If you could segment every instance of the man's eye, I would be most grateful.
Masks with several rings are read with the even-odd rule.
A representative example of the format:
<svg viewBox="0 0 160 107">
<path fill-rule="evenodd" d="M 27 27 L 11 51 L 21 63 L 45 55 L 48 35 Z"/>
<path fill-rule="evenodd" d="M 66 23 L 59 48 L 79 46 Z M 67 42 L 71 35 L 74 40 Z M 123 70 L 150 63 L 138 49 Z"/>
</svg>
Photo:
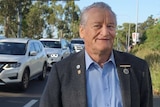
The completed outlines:
<svg viewBox="0 0 160 107">
<path fill-rule="evenodd" d="M 100 28 L 102 26 L 100 25 L 94 25 L 94 28 Z"/>
<path fill-rule="evenodd" d="M 113 25 L 109 25 L 106 27 L 110 28 L 114 28 L 114 26 Z"/>
<path fill-rule="evenodd" d="M 115 28 L 115 26 L 113 25 L 107 25 L 107 29 L 108 28 L 112 30 L 116 29 Z"/>
</svg>

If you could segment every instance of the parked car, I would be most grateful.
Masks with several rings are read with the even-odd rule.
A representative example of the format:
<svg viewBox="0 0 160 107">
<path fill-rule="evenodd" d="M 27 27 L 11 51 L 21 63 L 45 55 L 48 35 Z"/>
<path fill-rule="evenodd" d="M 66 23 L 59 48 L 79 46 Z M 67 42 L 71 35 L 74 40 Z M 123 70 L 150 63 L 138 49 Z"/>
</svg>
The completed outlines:
<svg viewBox="0 0 160 107">
<path fill-rule="evenodd" d="M 68 40 L 63 39 L 53 38 L 44 38 L 40 39 L 40 40 L 44 46 L 46 52 L 48 57 L 48 62 L 47 60 L 48 64 L 48 67 L 51 68 L 53 63 L 55 63 L 62 60 L 63 59 L 69 56 L 70 55 L 70 51 L 69 44 L 67 41 Z"/>
<path fill-rule="evenodd" d="M 29 39 L 17 38 L 8 38 L 4 39 L 1 39 L 0 42 L 0 85 L 17 84 L 21 90 L 26 90 L 30 81 L 31 80 L 38 77 L 40 80 L 44 80 L 46 76 L 47 61 L 47 57 L 43 46 L 41 42 L 38 40 Z"/>
<path fill-rule="evenodd" d="M 72 53 L 81 51 L 84 47 L 84 43 L 83 39 L 79 38 L 73 38 L 75 39 L 71 39 L 70 44 L 71 42 L 71 51 Z"/>
</svg>

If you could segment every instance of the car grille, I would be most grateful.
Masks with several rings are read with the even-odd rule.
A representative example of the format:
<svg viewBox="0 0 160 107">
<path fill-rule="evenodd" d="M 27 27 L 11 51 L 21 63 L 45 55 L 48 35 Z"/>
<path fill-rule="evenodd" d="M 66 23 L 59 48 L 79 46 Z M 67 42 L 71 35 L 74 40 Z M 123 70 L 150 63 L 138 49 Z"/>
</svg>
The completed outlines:
<svg viewBox="0 0 160 107">
<path fill-rule="evenodd" d="M 81 46 L 75 46 L 74 48 L 78 50 L 82 50 L 84 48 Z"/>
<path fill-rule="evenodd" d="M 0 83 L 5 83 L 5 82 L 0 79 Z"/>
<path fill-rule="evenodd" d="M 6 64 L 7 63 L 0 62 L 0 74 L 3 70 L 3 68 Z"/>
</svg>

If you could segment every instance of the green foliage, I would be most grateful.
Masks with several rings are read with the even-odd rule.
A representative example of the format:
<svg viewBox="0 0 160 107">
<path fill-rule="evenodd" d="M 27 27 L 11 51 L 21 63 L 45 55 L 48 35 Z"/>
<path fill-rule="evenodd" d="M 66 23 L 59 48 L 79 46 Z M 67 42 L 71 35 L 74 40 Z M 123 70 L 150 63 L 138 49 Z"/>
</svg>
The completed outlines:
<svg viewBox="0 0 160 107">
<path fill-rule="evenodd" d="M 158 25 L 153 26 L 146 31 L 146 38 L 147 38 L 145 42 L 143 43 L 146 44 L 148 47 L 149 48 L 152 50 L 160 50 L 160 24 L 156 24 Z"/>
<path fill-rule="evenodd" d="M 153 91 L 155 95 L 157 92 L 157 95 L 160 91 L 160 70 L 159 72 L 160 68 L 160 65 L 159 67 L 160 63 L 160 52 L 154 52 L 156 51 L 152 52 L 149 52 L 151 53 L 144 57 L 146 58 L 143 58 L 147 61 L 150 67 L 152 80 L 153 86 Z"/>
<path fill-rule="evenodd" d="M 144 41 L 148 38 L 147 37 L 146 31 L 152 27 L 154 26 L 155 20 L 154 21 L 152 14 L 151 17 L 150 15 L 144 23 L 140 23 L 138 29 L 139 34 L 140 32 L 140 39 L 141 43 L 146 42 Z"/>
<path fill-rule="evenodd" d="M 152 80 L 153 88 L 153 93 L 156 95 L 160 95 L 160 65 L 159 67 L 160 63 L 160 24 L 155 24 L 157 25 L 152 25 L 147 28 L 144 35 L 146 36 L 146 39 L 141 43 L 133 47 L 133 49 L 131 51 L 132 54 L 136 54 L 135 55 L 144 59 L 148 62 L 150 68 Z"/>
<path fill-rule="evenodd" d="M 75 5 L 74 1 L 66 1 L 64 5 L 56 3 L 57 2 L 52 3 L 51 7 L 53 12 L 51 13 L 50 14 L 46 19 L 47 19 L 48 24 L 52 24 L 56 27 L 54 28 L 57 29 L 58 33 L 57 32 L 58 37 L 71 38 L 77 36 L 78 32 L 79 18 L 80 10 L 78 6 L 76 5 Z"/>
<path fill-rule="evenodd" d="M 117 43 L 118 41 L 118 44 L 122 45 L 120 46 L 122 51 L 125 51 L 126 50 L 127 42 L 128 37 L 129 39 L 129 45 L 131 45 L 132 37 L 131 36 L 133 31 L 134 33 L 135 28 L 135 24 L 131 23 L 123 23 L 123 24 L 121 27 L 120 24 L 117 28 L 117 33 L 116 38 L 118 39 Z"/>
<path fill-rule="evenodd" d="M 53 31 L 58 31 L 57 36 L 59 33 L 59 37 L 63 37 L 70 38 L 78 36 L 78 31 L 79 17 L 80 11 L 79 6 L 75 5 L 74 1 L 63 1 L 64 4 L 61 3 L 60 4 L 58 0 L 47 1 L 49 0 L 34 1 L 30 0 L 1 0 L 0 3 L 0 24 L 5 26 L 4 27 L 5 37 L 17 37 L 18 34 L 22 37 L 37 38 L 37 39 L 42 37 L 43 31 L 45 28 L 47 31 L 47 36 L 49 37 L 53 37 L 54 35 Z M 53 26 L 55 27 L 50 27 Z M 55 30 L 50 30 L 53 29 Z"/>
<path fill-rule="evenodd" d="M 31 4 L 31 0 L 1 0 L 0 3 L 0 24 L 4 25 L 4 29 L 5 27 L 4 32 L 6 37 L 17 37 L 19 28 L 21 27 L 18 27 L 22 24 L 20 23 L 21 19 L 18 19 L 28 12 L 28 9 Z"/>
<path fill-rule="evenodd" d="M 23 31 L 26 31 L 22 34 L 26 37 L 31 38 L 41 38 L 41 32 L 43 31 L 44 21 L 42 16 L 43 12 L 42 9 L 44 8 L 42 7 L 40 2 L 36 2 L 38 3 L 35 3 L 35 5 L 31 7 L 29 12 L 26 16 L 25 23 L 26 21 L 26 25 L 25 28 L 23 27 L 24 28 Z"/>
</svg>

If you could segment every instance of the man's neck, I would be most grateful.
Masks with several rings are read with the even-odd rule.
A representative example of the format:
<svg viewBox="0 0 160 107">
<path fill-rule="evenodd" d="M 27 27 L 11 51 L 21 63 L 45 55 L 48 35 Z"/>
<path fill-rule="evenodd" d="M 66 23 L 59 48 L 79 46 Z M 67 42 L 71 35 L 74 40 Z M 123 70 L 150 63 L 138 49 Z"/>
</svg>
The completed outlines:
<svg viewBox="0 0 160 107">
<path fill-rule="evenodd" d="M 88 55 L 92 58 L 93 62 L 94 61 L 100 65 L 102 68 L 104 64 L 104 63 L 109 60 L 110 56 L 111 56 L 111 52 L 104 52 L 106 53 L 102 52 L 104 53 L 93 53 Z"/>
</svg>

